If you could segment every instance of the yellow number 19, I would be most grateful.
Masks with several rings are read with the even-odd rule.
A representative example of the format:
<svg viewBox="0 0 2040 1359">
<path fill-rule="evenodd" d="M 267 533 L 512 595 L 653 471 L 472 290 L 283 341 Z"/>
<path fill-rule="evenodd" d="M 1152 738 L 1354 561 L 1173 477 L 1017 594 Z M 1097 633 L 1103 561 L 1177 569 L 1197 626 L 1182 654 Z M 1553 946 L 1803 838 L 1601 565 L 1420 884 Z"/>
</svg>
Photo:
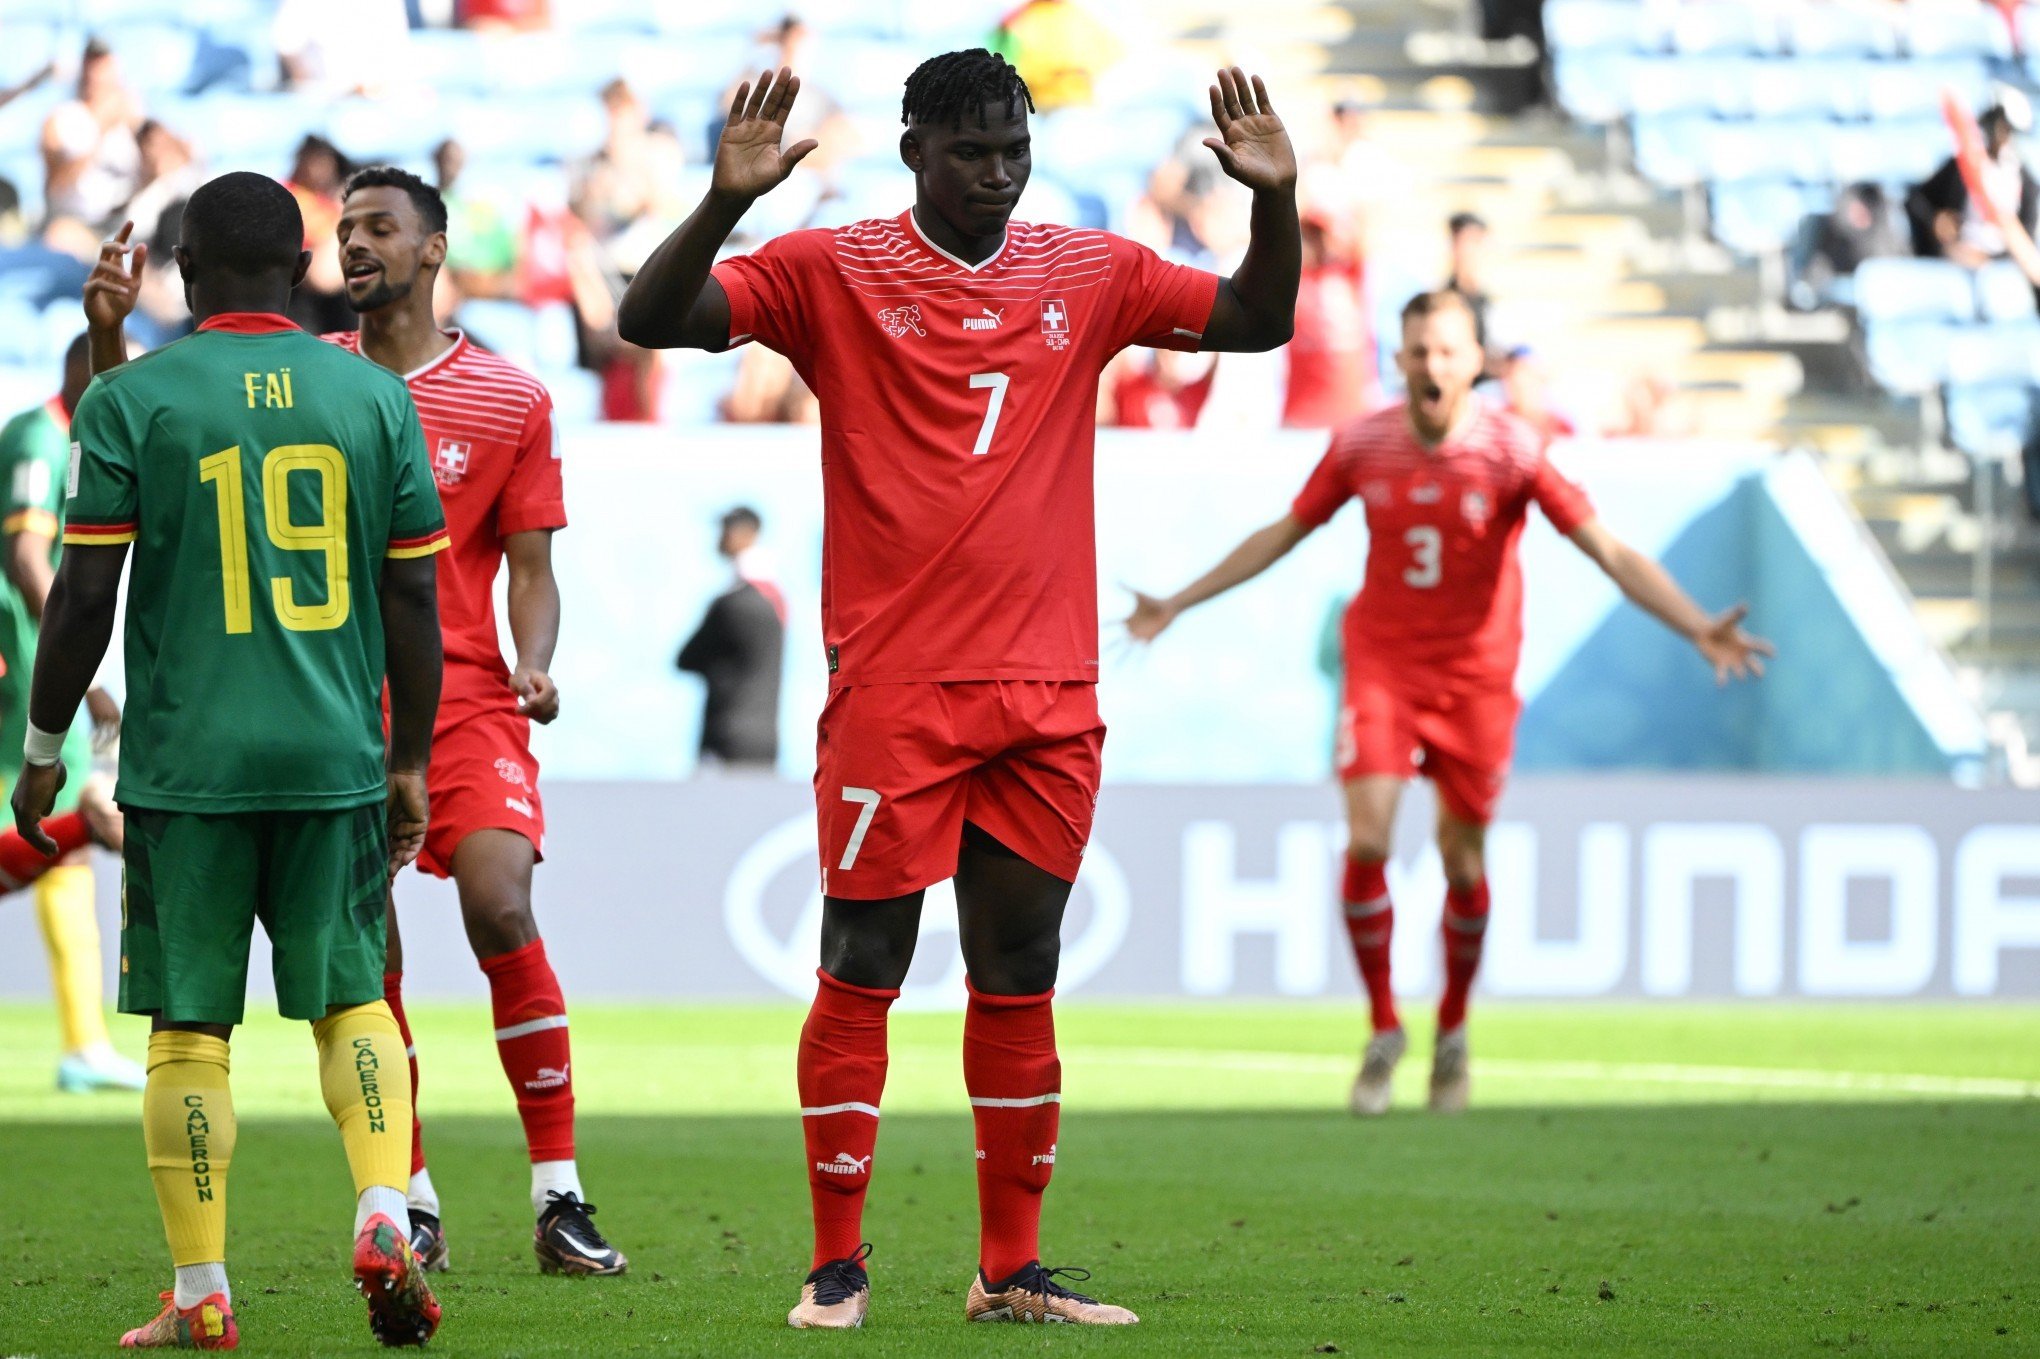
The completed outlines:
<svg viewBox="0 0 2040 1359">
<path fill-rule="evenodd" d="M 273 607 L 281 624 L 290 631 L 319 631 L 341 627 L 351 612 L 346 531 L 347 488 L 345 458 L 338 449 L 328 445 L 307 444 L 279 447 L 265 455 L 262 472 L 263 516 L 269 541 L 280 550 L 324 553 L 327 594 L 323 603 L 299 604 L 290 576 L 271 578 Z M 214 484 L 218 505 L 225 625 L 229 635 L 252 632 L 252 605 L 241 449 L 236 446 L 200 460 L 200 482 Z M 320 519 L 314 524 L 298 524 L 290 517 L 289 476 L 294 470 L 317 474 L 320 484 Z"/>
</svg>

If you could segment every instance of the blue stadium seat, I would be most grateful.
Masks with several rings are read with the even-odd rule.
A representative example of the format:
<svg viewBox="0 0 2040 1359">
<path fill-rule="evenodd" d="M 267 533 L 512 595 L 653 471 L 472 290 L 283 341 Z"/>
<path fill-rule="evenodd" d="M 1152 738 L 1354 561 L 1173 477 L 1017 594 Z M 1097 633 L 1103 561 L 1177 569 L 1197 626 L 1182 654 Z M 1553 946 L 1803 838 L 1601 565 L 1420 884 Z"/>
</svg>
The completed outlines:
<svg viewBox="0 0 2040 1359">
<path fill-rule="evenodd" d="M 622 35 L 655 33 L 659 29 L 652 12 L 654 7 L 645 0 L 571 0 L 571 3 L 559 5 L 553 11 L 556 24 L 561 30 Z"/>
<path fill-rule="evenodd" d="M 72 342 L 85 328 L 85 320 L 79 299 L 69 297 L 52 301 L 45 306 L 40 317 L 42 356 L 49 366 L 49 371 L 56 372 L 61 364 L 64 352 Z"/>
<path fill-rule="evenodd" d="M 1751 117 L 1823 116 L 1828 117 L 1852 117 L 1860 105 L 1855 96 L 1858 63 L 1793 60 L 1761 60 L 1742 63 L 1739 85 L 1742 102 Z"/>
<path fill-rule="evenodd" d="M 596 374 L 580 366 L 543 370 L 538 375 L 550 394 L 557 419 L 563 426 L 599 422 L 601 415 L 602 379 Z"/>
<path fill-rule="evenodd" d="M 200 43 L 198 32 L 181 24 L 157 22 L 133 22 L 112 33 L 110 40 L 119 57 L 123 73 L 137 91 L 144 95 L 181 91 L 188 84 Z"/>
<path fill-rule="evenodd" d="M 40 364 L 44 357 L 43 335 L 39 312 L 31 302 L 21 297 L 0 296 L 0 362 L 28 366 Z"/>
<path fill-rule="evenodd" d="M 2018 453 L 2033 432 L 2035 390 L 2030 381 L 2012 380 L 1976 383 L 1951 382 L 1946 394 L 1945 405 L 1948 437 L 1959 450 L 1976 457 L 2000 457 Z"/>
<path fill-rule="evenodd" d="M 1966 7 L 1938 4 L 1904 6 L 1903 37 L 1905 47 L 1916 59 L 1959 56 L 2005 59 L 2012 55 L 2011 31 L 2002 16 L 1988 5 L 1977 4 Z"/>
<path fill-rule="evenodd" d="M 1574 118 L 1587 123 L 1609 123 L 1634 112 L 1632 95 L 1645 59 L 1625 50 L 1560 50 L 1554 57 L 1554 81 L 1560 106 Z"/>
<path fill-rule="evenodd" d="M 1767 7 L 1728 0 L 1706 0 L 1702 2 L 1679 4 L 1672 10 L 1669 35 L 1673 50 L 1690 55 L 1775 53 L 1780 45 L 1780 33 Z"/>
<path fill-rule="evenodd" d="M 455 322 L 483 346 L 530 371 L 536 371 L 538 351 L 536 313 L 519 302 L 494 299 L 468 299 L 462 303 Z"/>
<path fill-rule="evenodd" d="M 1937 116 L 1879 123 L 1834 125 L 1824 142 L 1831 180 L 1839 184 L 1868 182 L 1902 186 L 1925 178 L 1952 152 L 1952 142 L 1946 123 Z"/>
<path fill-rule="evenodd" d="M 1921 60 L 1867 64 L 1863 89 L 1863 106 L 1866 116 L 1883 121 L 1940 114 L 1943 91 L 1951 88 L 1966 103 L 1979 108 L 1988 87 L 1987 74 L 1980 60 L 1959 58 L 1951 60 Z"/>
<path fill-rule="evenodd" d="M 1789 121 L 1777 123 L 1744 121 L 1715 123 L 1710 130 L 1703 160 L 1702 179 L 1729 182 L 1755 179 L 1798 178 L 1807 150 L 1818 143 L 1800 133 L 1800 123 Z"/>
<path fill-rule="evenodd" d="M 1637 168 L 1644 176 L 1656 183 L 1676 186 L 1696 183 L 1704 178 L 1711 150 L 1713 130 L 1720 125 L 1714 119 L 1693 115 L 1666 116 L 1634 119 L 1632 138 Z"/>
<path fill-rule="evenodd" d="M 2030 318 L 2020 321 L 2006 321 L 1958 328 L 1951 338 L 1948 351 L 1949 380 L 1964 383 L 2031 382 L 2040 377 L 2040 321 Z"/>
<path fill-rule="evenodd" d="M 0 248 L 0 297 L 20 301 L 33 315 L 52 302 L 78 297 L 89 272 L 88 267 L 71 256 L 32 241 L 17 248 Z"/>
<path fill-rule="evenodd" d="M 1856 270 L 1858 311 L 1866 321 L 1928 320 L 1948 322 L 1969 322 L 1976 314 L 1975 284 L 1967 270 L 1947 261 L 1900 257 L 1868 259 Z"/>
<path fill-rule="evenodd" d="M 468 97 L 446 100 L 446 121 L 452 132 L 474 155 L 517 156 L 535 160 L 567 160 L 591 154 L 601 146 L 608 125 L 599 101 L 586 95 L 535 95 L 514 101 Z"/>
<path fill-rule="evenodd" d="M 1881 15 L 1853 6 L 1815 0 L 1793 6 L 1780 19 L 1788 49 L 1801 56 L 1891 56 L 1897 51 L 1898 30 Z"/>
<path fill-rule="evenodd" d="M 1643 5 L 1630 0 L 1548 0 L 1544 15 L 1547 40 L 1553 51 L 1617 50 L 1622 51 L 1649 50 L 1661 44 L 1655 16 Z"/>
<path fill-rule="evenodd" d="M 1865 356 L 1871 376 L 1880 388 L 1902 395 L 1919 395 L 1936 389 L 1948 378 L 1948 350 L 1955 327 L 1938 320 L 1892 320 L 1866 323 L 1864 331 Z M 1864 270 L 1877 261 L 1867 262 L 1857 273 L 1859 301 Z"/>
<path fill-rule="evenodd" d="M 1977 272 L 1975 279 L 1980 314 L 1986 322 L 2023 321 L 2033 318 L 2036 313 L 2035 289 L 2018 265 L 2008 259 L 1991 263 Z"/>
<path fill-rule="evenodd" d="M 333 104 L 318 124 L 326 136 L 355 160 L 373 159 L 415 163 L 424 161 L 449 130 L 450 120 L 442 108 L 412 99 L 394 100 L 350 99 Z"/>
<path fill-rule="evenodd" d="M 1779 250 L 1795 238 L 1807 213 L 1816 209 L 1810 205 L 1808 189 L 1790 181 L 1763 180 L 1738 183 L 1715 183 L 1710 186 L 1710 214 L 1714 239 L 1733 249 L 1752 254 Z"/>
<path fill-rule="evenodd" d="M 1745 67 L 1756 63 L 1738 60 L 1670 57 L 1633 59 L 1625 101 L 1629 110 L 1641 117 L 1691 113 L 1731 117 L 1747 112 Z"/>
</svg>

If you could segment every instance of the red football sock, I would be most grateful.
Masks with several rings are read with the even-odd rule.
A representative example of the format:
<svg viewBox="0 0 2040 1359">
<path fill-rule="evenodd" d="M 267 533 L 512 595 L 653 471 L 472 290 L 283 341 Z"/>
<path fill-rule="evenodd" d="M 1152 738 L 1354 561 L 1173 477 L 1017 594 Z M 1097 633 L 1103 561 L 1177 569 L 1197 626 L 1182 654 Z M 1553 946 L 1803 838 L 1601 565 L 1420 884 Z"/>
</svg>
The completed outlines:
<svg viewBox="0 0 2040 1359">
<path fill-rule="evenodd" d="M 88 845 L 92 839 L 83 814 L 75 811 L 43 820 L 42 829 L 59 845 L 56 857 L 46 858 L 17 831 L 11 828 L 0 833 L 0 890 L 12 891 L 27 887 L 60 863 L 63 857 Z"/>
<path fill-rule="evenodd" d="M 411 1153 L 411 1173 L 414 1177 L 425 1169 L 426 1162 L 422 1146 L 422 1124 L 416 1113 L 419 1080 L 416 1047 L 408 1022 L 401 995 L 402 972 L 385 973 L 383 979 L 385 1000 L 394 1016 L 404 1043 L 410 1072 L 413 1112 L 413 1133 Z"/>
<path fill-rule="evenodd" d="M 1060 1066 L 1055 1043 L 1051 992 L 1028 996 L 989 996 L 971 987 L 964 1021 L 963 1067 L 975 1123 L 981 1226 L 980 1266 L 989 1282 L 1002 1282 L 1039 1257 L 1039 1226 L 1043 1195 L 1053 1173 L 1059 1129 Z"/>
<path fill-rule="evenodd" d="M 1345 922 L 1358 968 L 1369 999 L 1372 1027 L 1376 1033 L 1400 1027 L 1392 988 L 1390 948 L 1395 918 L 1385 876 L 1385 861 L 1347 859 L 1342 886 Z"/>
<path fill-rule="evenodd" d="M 1465 1022 L 1468 998 L 1481 959 L 1490 906 L 1489 888 L 1483 879 L 1468 888 L 1448 888 L 1442 923 L 1446 980 L 1438 1011 L 1438 1028 L 1441 1033 L 1456 1029 Z"/>
<path fill-rule="evenodd" d="M 887 1064 L 887 1014 L 899 991 L 865 988 L 845 983 L 818 969 L 818 991 L 803 1029 L 798 1050 L 797 1071 L 814 1219 L 814 1255 L 811 1269 L 855 1254 L 862 1243 L 861 1218 L 869 1183 Z"/>
<path fill-rule="evenodd" d="M 574 1098 L 570 1075 L 570 1049 L 567 1014 L 562 992 L 540 939 L 523 947 L 479 962 L 490 982 L 498 1056 L 512 1086 L 532 1162 L 574 1159 Z"/>
</svg>

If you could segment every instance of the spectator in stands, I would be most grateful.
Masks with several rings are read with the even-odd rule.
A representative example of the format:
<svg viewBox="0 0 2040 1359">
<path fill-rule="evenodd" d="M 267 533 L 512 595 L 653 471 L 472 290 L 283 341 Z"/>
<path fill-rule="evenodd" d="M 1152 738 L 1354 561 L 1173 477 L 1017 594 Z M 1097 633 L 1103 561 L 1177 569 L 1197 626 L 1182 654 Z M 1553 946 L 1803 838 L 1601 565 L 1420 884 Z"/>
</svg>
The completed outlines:
<svg viewBox="0 0 2040 1359">
<path fill-rule="evenodd" d="M 458 0 L 457 20 L 460 27 L 479 32 L 527 32 L 547 30 L 551 27 L 549 0 Z"/>
<path fill-rule="evenodd" d="M 1125 351 L 1110 369 L 1110 423 L 1120 427 L 1155 429 L 1193 429 L 1211 393 L 1218 368 L 1216 354 L 1187 354 L 1175 351 L 1142 349 Z"/>
<path fill-rule="evenodd" d="M 1287 368 L 1282 424 L 1290 428 L 1334 428 L 1373 407 L 1378 398 L 1378 373 L 1358 247 L 1340 229 L 1329 212 L 1315 204 L 1302 213 L 1303 268 L 1295 312 L 1294 336 L 1286 348 Z"/>
<path fill-rule="evenodd" d="M 1894 224 L 1891 205 L 1881 185 L 1864 182 L 1842 190 L 1832 212 L 1818 219 L 1807 260 L 1793 289 L 1793 304 L 1807 310 L 1833 298 L 1835 281 L 1852 276 L 1862 262 L 1871 258 L 1904 255 L 1907 249 Z"/>
<path fill-rule="evenodd" d="M 1368 238 L 1370 213 L 1384 205 L 1400 205 L 1418 186 L 1411 170 L 1370 135 L 1367 106 L 1357 99 L 1343 98 L 1332 104 L 1326 136 L 1305 166 L 1298 185 L 1306 200 L 1319 205 L 1339 223 L 1340 230 L 1356 243 L 1364 243 Z"/>
<path fill-rule="evenodd" d="M 1945 258 L 1972 269 L 2007 254 L 2004 236 L 1985 205 L 1973 201 L 1957 159 L 1951 156 L 1930 178 L 1910 191 L 1906 204 L 1916 255 Z M 1998 102 L 1978 119 L 1987 157 L 1982 168 L 1983 190 L 2002 213 L 2017 217 L 2030 236 L 2040 225 L 2040 185 L 2026 168 L 2017 146 L 2017 135 L 2031 130 L 2033 113 L 2029 101 L 2017 90 L 2000 85 Z"/>
<path fill-rule="evenodd" d="M 189 143 L 160 122 L 152 119 L 143 123 L 136 137 L 140 151 L 140 187 L 127 204 L 122 215 L 134 224 L 133 239 L 154 242 L 166 215 L 174 213 L 181 229 L 182 204 L 205 177 Z"/>
<path fill-rule="evenodd" d="M 627 81 L 619 77 L 604 86 L 600 94 L 608 124 L 602 146 L 580 167 L 574 196 L 578 213 L 599 242 L 606 242 L 649 211 L 660 195 L 660 184 L 652 138 L 652 120 L 646 105 Z"/>
<path fill-rule="evenodd" d="M 755 510 L 739 506 L 722 517 L 718 552 L 731 563 L 736 578 L 731 587 L 712 601 L 701 624 L 677 654 L 676 669 L 703 677 L 707 690 L 700 742 L 702 765 L 769 772 L 776 764 L 778 749 L 778 714 L 786 619 L 785 599 L 773 580 L 760 543 L 762 521 Z"/>
<path fill-rule="evenodd" d="M 518 239 L 510 222 L 494 203 L 460 193 L 456 186 L 466 162 L 466 152 L 459 142 L 449 138 L 434 148 L 435 182 L 445 202 L 448 215 L 448 252 L 441 278 L 450 279 L 464 296 L 497 299 L 515 296 L 517 289 Z"/>
<path fill-rule="evenodd" d="M 1180 155 L 1170 155 L 1151 171 L 1144 194 L 1129 206 L 1125 234 L 1180 263 L 1209 264 L 1212 260 L 1212 249 L 1198 231 L 1199 208 L 1212 189 L 1211 177 L 1201 164 L 1190 162 Z"/>
<path fill-rule="evenodd" d="M 106 44 L 94 37 L 84 49 L 75 96 L 52 110 L 43 124 L 41 146 L 45 170 L 45 200 L 50 217 L 71 217 L 100 232 L 108 229 L 139 183 L 140 151 L 135 132 L 141 121 L 140 102 L 124 81 L 117 58 Z"/>
<path fill-rule="evenodd" d="M 786 358 L 760 344 L 743 347 L 732 389 L 719 405 L 719 418 L 731 423 L 818 424 L 820 404 Z"/>
<path fill-rule="evenodd" d="M 404 82 L 408 73 L 410 21 L 404 0 L 281 0 L 272 23 L 271 37 L 279 58 L 281 89 L 336 95 L 375 95 Z"/>
<path fill-rule="evenodd" d="M 1549 373 L 1541 359 L 1529 346 L 1520 345 L 1511 349 L 1502 359 L 1500 377 L 1503 398 L 1508 410 L 1527 422 L 1548 440 L 1573 436 L 1577 431 L 1576 421 L 1562 409 L 1555 398 Z"/>
<path fill-rule="evenodd" d="M 306 278 L 292 293 L 288 315 L 295 323 L 316 334 L 357 328 L 356 315 L 347 304 L 336 231 L 341 212 L 343 187 L 352 168 L 346 156 L 330 140 L 310 133 L 299 143 L 285 184 L 298 203 L 304 222 L 304 248 L 312 253 L 312 264 Z"/>
<path fill-rule="evenodd" d="M 1031 93 L 1036 110 L 1043 114 L 1094 102 L 1096 80 L 1122 57 L 1123 49 L 1115 34 L 1075 0 L 1025 0 L 1000 23 L 989 45 L 1018 68 Z"/>
<path fill-rule="evenodd" d="M 1490 235 L 1487 223 L 1476 214 L 1461 210 L 1448 219 L 1450 270 L 1444 286 L 1465 296 L 1473 314 L 1477 339 L 1490 358 L 1488 373 L 1492 377 L 1497 367 L 1490 324 L 1490 299 L 1486 290 L 1486 268 Z"/>
</svg>

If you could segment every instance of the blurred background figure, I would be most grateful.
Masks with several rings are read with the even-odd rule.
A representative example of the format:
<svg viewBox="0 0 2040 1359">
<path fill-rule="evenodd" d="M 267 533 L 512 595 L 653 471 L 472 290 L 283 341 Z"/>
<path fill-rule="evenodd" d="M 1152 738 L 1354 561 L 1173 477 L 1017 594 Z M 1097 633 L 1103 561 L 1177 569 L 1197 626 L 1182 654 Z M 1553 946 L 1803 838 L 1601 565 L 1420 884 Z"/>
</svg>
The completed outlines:
<svg viewBox="0 0 2040 1359">
<path fill-rule="evenodd" d="M 760 538 L 762 522 L 756 511 L 740 505 L 722 516 L 718 552 L 731 563 L 735 578 L 729 589 L 713 600 L 699 626 L 679 651 L 675 664 L 680 671 L 701 676 L 707 695 L 701 725 L 700 753 L 703 766 L 770 772 L 777 763 L 779 701 L 786 626 L 786 602 L 772 576 Z"/>
<path fill-rule="evenodd" d="M 1307 208 L 1302 219 L 1303 265 L 1295 316 L 1295 333 L 1286 351 L 1288 360 L 1282 425 L 1294 428 L 1334 428 L 1379 403 L 1376 355 L 1358 245 L 1324 208 Z"/>
<path fill-rule="evenodd" d="M 1971 269 L 2006 255 L 2005 237 L 1984 205 L 1974 202 L 1957 160 L 1952 154 L 1927 180 L 1911 189 L 1906 202 L 1916 255 L 1944 258 Z M 1983 189 L 2003 213 L 2018 218 L 2030 236 L 2040 224 L 2040 185 L 2023 161 L 2017 137 L 2032 130 L 2032 107 L 2025 95 L 2008 86 L 1998 86 L 1998 101 L 1978 118 L 1987 158 L 1982 168 Z"/>
<path fill-rule="evenodd" d="M 74 98 L 55 107 L 44 122 L 41 143 L 45 169 L 44 194 L 50 216 L 73 218 L 98 232 L 107 228 L 138 186 L 141 171 L 141 153 L 136 134 L 142 120 L 140 101 L 126 83 L 117 57 L 109 46 L 95 37 L 84 48 Z"/>
<path fill-rule="evenodd" d="M 272 23 L 272 39 L 277 52 L 280 88 L 330 96 L 376 95 L 404 82 L 410 42 L 410 25 L 405 0 L 281 0 Z"/>
<path fill-rule="evenodd" d="M 1488 375 L 1493 376 L 1497 370 L 1495 338 L 1491 324 L 1491 301 L 1487 289 L 1487 270 L 1490 246 L 1490 232 L 1487 222 L 1473 212 L 1463 211 L 1453 214 L 1447 221 L 1450 267 L 1443 285 L 1465 297 L 1474 315 L 1477 339 L 1489 357 Z"/>
<path fill-rule="evenodd" d="M 991 45 L 1019 69 L 1030 90 L 1037 111 L 1044 114 L 1093 103 L 1099 78 L 1123 56 L 1123 47 L 1116 35 L 1076 0 L 1025 0 L 999 24 Z"/>
<path fill-rule="evenodd" d="M 357 321 L 345 298 L 345 283 L 335 231 L 341 214 L 341 193 L 352 167 L 347 157 L 323 135 L 309 134 L 298 144 L 285 185 L 297 200 L 305 225 L 304 248 L 312 253 L 312 264 L 304 282 L 293 290 L 289 318 L 313 334 L 356 329 Z"/>
</svg>

